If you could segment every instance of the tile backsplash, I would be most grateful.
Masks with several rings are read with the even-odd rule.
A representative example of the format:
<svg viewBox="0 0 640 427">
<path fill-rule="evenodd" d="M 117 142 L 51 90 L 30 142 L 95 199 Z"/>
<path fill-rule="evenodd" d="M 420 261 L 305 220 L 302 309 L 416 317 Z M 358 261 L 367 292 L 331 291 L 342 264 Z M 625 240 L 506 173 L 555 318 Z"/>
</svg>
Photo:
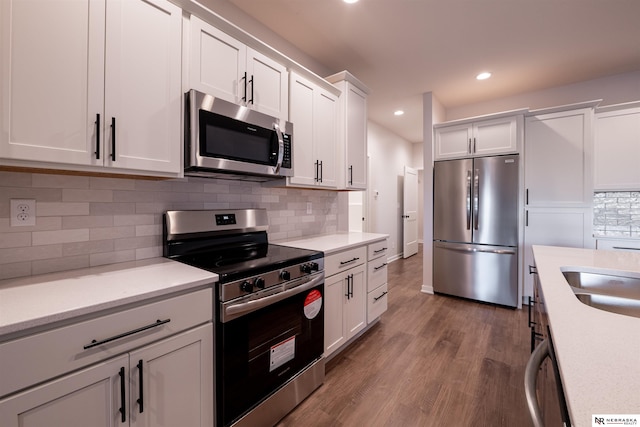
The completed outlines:
<svg viewBox="0 0 640 427">
<path fill-rule="evenodd" d="M 162 181 L 28 173 L 0 171 L 0 279 L 13 278 L 162 256 L 162 213 L 171 209 L 267 208 L 269 218 L 269 237 L 271 241 L 337 231 L 338 217 L 338 193 L 333 191 L 275 188 L 267 188 L 258 183 L 215 179 L 189 178 Z M 36 199 L 36 225 L 11 227 L 10 222 L 10 199 Z M 309 202 L 313 213 L 306 213 Z"/>
<path fill-rule="evenodd" d="M 594 236 L 599 237 L 627 237 L 640 238 L 640 192 L 636 191 L 616 191 L 614 192 L 600 192 L 594 193 L 593 205 L 594 217 Z"/>
</svg>

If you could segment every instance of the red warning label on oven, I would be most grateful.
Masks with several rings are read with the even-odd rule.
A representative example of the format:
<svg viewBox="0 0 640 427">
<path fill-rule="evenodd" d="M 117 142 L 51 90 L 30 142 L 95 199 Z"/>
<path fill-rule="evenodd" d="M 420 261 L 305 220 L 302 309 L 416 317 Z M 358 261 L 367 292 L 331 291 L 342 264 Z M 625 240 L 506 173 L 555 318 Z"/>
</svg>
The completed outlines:
<svg viewBox="0 0 640 427">
<path fill-rule="evenodd" d="M 321 309 L 322 305 L 322 297 L 321 293 L 317 290 L 312 290 L 306 297 L 304 303 L 304 312 L 305 316 L 309 319 L 314 319 L 319 313 Z"/>
</svg>

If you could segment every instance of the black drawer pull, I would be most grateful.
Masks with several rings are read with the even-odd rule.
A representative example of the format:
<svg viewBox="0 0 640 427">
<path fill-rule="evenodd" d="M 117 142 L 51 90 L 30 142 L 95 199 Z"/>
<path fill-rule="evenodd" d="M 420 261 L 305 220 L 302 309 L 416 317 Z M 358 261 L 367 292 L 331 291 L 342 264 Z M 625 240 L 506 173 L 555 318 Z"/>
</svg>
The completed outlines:
<svg viewBox="0 0 640 427">
<path fill-rule="evenodd" d="M 341 261 L 340 263 L 341 267 L 343 265 L 349 264 L 356 261 L 360 259 L 359 257 L 354 257 L 353 259 L 346 261 Z"/>
<path fill-rule="evenodd" d="M 138 370 L 139 374 L 139 397 L 137 400 L 137 402 L 139 406 L 139 413 L 143 413 L 144 411 L 144 399 L 143 395 L 144 391 L 144 385 L 143 372 L 144 364 L 142 359 L 140 359 L 137 365 Z"/>
<path fill-rule="evenodd" d="M 124 423 L 126 422 L 126 399 L 125 376 L 125 368 L 121 367 L 119 371 L 120 387 L 120 393 L 121 405 L 119 409 L 121 416 L 121 422 Z"/>
<path fill-rule="evenodd" d="M 383 264 L 377 267 L 374 267 L 374 271 L 377 271 L 385 267 L 386 265 L 387 267 L 387 263 L 383 263 Z"/>
<path fill-rule="evenodd" d="M 140 328 L 117 335 L 100 341 L 92 340 L 90 344 L 84 346 L 83 349 L 86 350 L 103 344 L 123 338 L 149 329 L 171 322 L 170 318 L 165 320 L 158 320 L 154 323 L 149 325 L 144 326 Z"/>
<path fill-rule="evenodd" d="M 537 267 L 538 266 L 533 265 L 529 265 L 529 274 L 538 274 Z"/>
<path fill-rule="evenodd" d="M 374 250 L 374 253 L 379 253 L 387 250 L 387 247 L 383 247 L 385 248 L 382 248 L 378 250 Z"/>
<path fill-rule="evenodd" d="M 377 301 L 384 297 L 384 296 L 388 294 L 388 291 L 383 292 L 380 296 L 376 297 L 374 297 L 374 301 Z"/>
</svg>

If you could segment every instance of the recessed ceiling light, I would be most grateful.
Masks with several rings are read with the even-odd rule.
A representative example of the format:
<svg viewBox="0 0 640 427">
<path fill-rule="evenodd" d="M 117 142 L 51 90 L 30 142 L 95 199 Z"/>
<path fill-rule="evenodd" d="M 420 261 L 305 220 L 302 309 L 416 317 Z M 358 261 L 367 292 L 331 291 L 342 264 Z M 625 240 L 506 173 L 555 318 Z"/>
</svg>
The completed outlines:
<svg viewBox="0 0 640 427">
<path fill-rule="evenodd" d="M 359 0 L 343 0 L 344 2 L 350 4 L 355 3 Z"/>
<path fill-rule="evenodd" d="M 395 116 L 400 116 L 404 114 L 404 111 L 402 110 L 396 110 L 394 113 Z"/>
<path fill-rule="evenodd" d="M 491 73 L 489 72 L 483 72 L 479 74 L 476 77 L 477 80 L 483 80 L 487 79 L 491 77 Z"/>
</svg>

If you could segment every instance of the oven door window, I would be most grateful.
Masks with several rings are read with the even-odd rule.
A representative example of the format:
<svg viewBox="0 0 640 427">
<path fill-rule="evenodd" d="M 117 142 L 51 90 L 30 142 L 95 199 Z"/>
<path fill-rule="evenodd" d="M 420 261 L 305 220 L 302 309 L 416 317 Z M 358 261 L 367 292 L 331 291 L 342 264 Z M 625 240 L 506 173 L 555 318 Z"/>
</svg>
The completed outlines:
<svg viewBox="0 0 640 427">
<path fill-rule="evenodd" d="M 199 110 L 200 136 L 200 156 L 226 159 L 272 166 L 276 166 L 278 154 L 278 141 L 276 131 L 250 124 L 204 110 Z"/>
<path fill-rule="evenodd" d="M 274 304 L 225 323 L 218 323 L 217 357 L 218 363 L 218 410 L 221 417 L 221 425 L 229 425 L 321 356 L 323 352 L 324 332 L 324 309 L 322 301 L 323 286 L 321 285 Z"/>
</svg>

